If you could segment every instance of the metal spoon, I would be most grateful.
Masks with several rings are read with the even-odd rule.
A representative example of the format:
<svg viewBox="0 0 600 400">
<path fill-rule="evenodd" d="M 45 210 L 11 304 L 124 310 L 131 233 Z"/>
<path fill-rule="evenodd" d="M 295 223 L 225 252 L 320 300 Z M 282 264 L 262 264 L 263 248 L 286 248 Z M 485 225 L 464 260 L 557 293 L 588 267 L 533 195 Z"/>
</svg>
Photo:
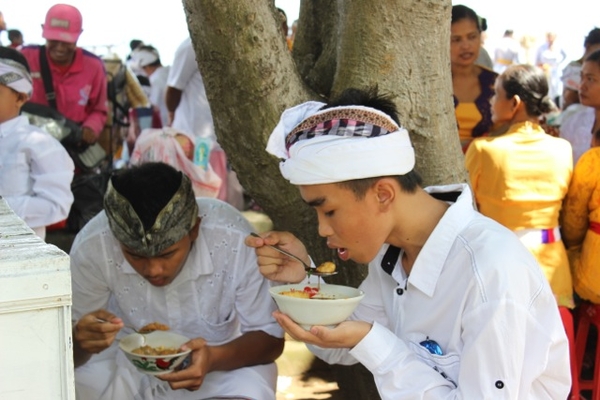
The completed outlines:
<svg viewBox="0 0 600 400">
<path fill-rule="evenodd" d="M 321 277 L 325 277 L 335 275 L 339 272 L 336 271 L 332 272 L 320 272 L 316 271 L 316 268 L 313 268 L 301 259 L 298 257 L 274 245 L 266 245 L 269 247 L 295 260 L 299 262 L 303 265 L 305 270 L 308 275 L 313 275 Z M 252 232 L 249 234 L 255 237 L 261 238 L 257 233 Z"/>
<path fill-rule="evenodd" d="M 124 328 L 125 327 L 132 330 L 133 332 L 142 336 L 143 340 L 141 344 L 143 346 L 146 342 L 146 338 L 145 334 L 151 333 L 153 331 L 140 331 L 132 326 L 127 324 L 124 324 Z M 109 321 L 99 318 L 95 318 L 97 322 L 102 323 L 109 323 Z"/>
</svg>

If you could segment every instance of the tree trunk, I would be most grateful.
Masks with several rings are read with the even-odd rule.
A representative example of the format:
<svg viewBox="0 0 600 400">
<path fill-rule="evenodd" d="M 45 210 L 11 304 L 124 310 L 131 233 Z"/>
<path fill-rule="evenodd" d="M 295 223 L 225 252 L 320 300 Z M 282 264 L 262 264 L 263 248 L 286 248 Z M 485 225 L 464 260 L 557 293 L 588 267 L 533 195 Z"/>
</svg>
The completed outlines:
<svg viewBox="0 0 600 400">
<path fill-rule="evenodd" d="M 324 100 L 349 87 L 363 88 L 377 85 L 381 92 L 394 94 L 403 126 L 409 130 L 417 155 L 416 169 L 423 177 L 425 185 L 464 182 L 466 178 L 453 108 L 449 53 L 450 0 L 377 0 L 303 0 L 293 54 L 289 52 L 282 35 L 276 10 L 271 0 L 183 0 L 189 28 L 215 123 L 217 137 L 247 194 L 257 201 L 273 221 L 277 230 L 290 230 L 305 242 L 316 263 L 332 259 L 336 256 L 318 236 L 315 215 L 300 198 L 296 189 L 281 177 L 276 159 L 264 151 L 268 137 L 284 109 L 311 99 Z M 374 399 L 378 397 L 370 376 L 362 366 L 336 368 L 338 383 L 346 398 Z M 332 282 L 356 286 L 364 279 L 366 267 L 339 262 L 341 272 Z"/>
</svg>

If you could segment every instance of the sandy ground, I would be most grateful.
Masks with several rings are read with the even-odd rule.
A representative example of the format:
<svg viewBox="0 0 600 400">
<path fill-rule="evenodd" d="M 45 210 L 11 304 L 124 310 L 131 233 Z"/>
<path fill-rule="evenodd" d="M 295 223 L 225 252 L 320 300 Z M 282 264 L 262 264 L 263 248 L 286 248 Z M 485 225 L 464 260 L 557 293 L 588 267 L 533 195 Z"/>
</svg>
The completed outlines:
<svg viewBox="0 0 600 400">
<path fill-rule="evenodd" d="M 340 394 L 329 365 L 318 359 L 309 351 L 303 343 L 295 341 L 287 336 L 284 351 L 277 361 L 279 372 L 277 387 L 277 400 L 288 400 L 292 399 L 313 400 L 327 399 L 334 400 L 341 400 Z"/>
</svg>

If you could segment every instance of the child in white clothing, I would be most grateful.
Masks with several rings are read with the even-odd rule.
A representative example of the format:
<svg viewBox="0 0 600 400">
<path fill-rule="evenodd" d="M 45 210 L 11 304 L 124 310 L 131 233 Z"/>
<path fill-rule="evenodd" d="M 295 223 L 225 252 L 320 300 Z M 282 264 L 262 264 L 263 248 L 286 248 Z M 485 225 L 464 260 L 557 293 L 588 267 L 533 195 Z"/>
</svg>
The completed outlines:
<svg viewBox="0 0 600 400">
<path fill-rule="evenodd" d="M 32 80 L 26 59 L 16 50 L 2 46 L 0 50 L 0 195 L 20 218 L 24 220 L 40 238 L 45 239 L 45 227 L 65 219 L 73 202 L 73 195 L 70 187 L 74 172 L 74 163 L 60 142 L 44 131 L 30 124 L 26 116 L 19 116 L 21 107 L 32 95 Z"/>
</svg>

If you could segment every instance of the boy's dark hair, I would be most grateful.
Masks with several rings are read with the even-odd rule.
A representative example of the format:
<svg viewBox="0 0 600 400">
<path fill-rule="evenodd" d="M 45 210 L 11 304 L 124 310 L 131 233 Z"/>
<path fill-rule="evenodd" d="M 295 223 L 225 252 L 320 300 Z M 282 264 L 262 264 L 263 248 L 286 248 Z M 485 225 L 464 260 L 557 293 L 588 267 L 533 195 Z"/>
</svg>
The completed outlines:
<svg viewBox="0 0 600 400">
<path fill-rule="evenodd" d="M 136 75 L 136 77 L 141 86 L 151 86 L 150 81 L 148 77 L 143 75 Z"/>
<path fill-rule="evenodd" d="M 9 31 L 8 29 L 8 38 L 11 42 L 15 40 L 15 39 L 22 38 L 22 33 L 18 30 L 14 29 L 10 29 Z"/>
<path fill-rule="evenodd" d="M 143 41 L 138 39 L 132 39 L 129 44 L 131 52 L 132 51 L 138 49 L 136 48 L 143 44 Z"/>
<path fill-rule="evenodd" d="M 22 53 L 15 49 L 7 47 L 0 46 L 0 58 L 9 59 L 16 62 L 20 64 L 30 73 L 30 68 L 26 58 Z"/>
<path fill-rule="evenodd" d="M 181 185 L 182 177 L 182 173 L 171 166 L 163 163 L 155 162 L 150 162 L 119 171 L 111 177 L 111 182 L 115 190 L 128 200 L 140 219 L 146 231 L 153 226 L 157 216 L 160 212 L 170 201 Z"/>
<path fill-rule="evenodd" d="M 158 51 L 154 46 L 150 45 L 142 45 L 137 48 L 137 50 L 143 50 L 154 53 L 157 57 L 157 60 L 150 64 L 146 65 L 147 66 L 157 66 L 157 67 L 162 65 Z"/>
<path fill-rule="evenodd" d="M 365 89 L 349 88 L 345 90 L 337 97 L 329 101 L 322 109 L 326 109 L 341 106 L 349 106 L 356 105 L 368 107 L 379 110 L 387 115 L 401 127 L 401 124 L 396 106 L 389 94 L 380 94 L 377 86 Z M 352 191 L 359 200 L 363 198 L 368 190 L 379 180 L 385 176 L 378 177 L 359 179 L 340 182 L 339 185 Z M 414 193 L 423 182 L 420 176 L 414 169 L 406 174 L 395 176 L 389 176 L 397 181 L 404 192 L 410 193 Z"/>
<path fill-rule="evenodd" d="M 507 98 L 509 99 L 516 95 L 525 103 L 527 113 L 532 116 L 539 116 L 554 111 L 557 107 L 548 95 L 548 82 L 546 77 L 542 70 L 534 66 L 524 64 L 509 67 L 499 78 L 506 93 Z"/>
<path fill-rule="evenodd" d="M 398 114 L 397 108 L 390 95 L 380 94 L 377 85 L 366 89 L 350 88 L 346 89 L 338 96 L 327 103 L 322 109 L 326 109 L 335 107 L 357 105 L 373 108 L 379 110 L 387 115 L 399 125 L 401 125 Z"/>
<path fill-rule="evenodd" d="M 584 41 L 584 48 L 588 49 L 587 48 L 593 45 L 600 44 L 600 28 L 595 27 L 589 32 Z"/>
<path fill-rule="evenodd" d="M 584 62 L 588 62 L 588 61 L 597 63 L 600 67 L 600 50 L 598 50 L 590 54 L 585 58 Z"/>
</svg>

